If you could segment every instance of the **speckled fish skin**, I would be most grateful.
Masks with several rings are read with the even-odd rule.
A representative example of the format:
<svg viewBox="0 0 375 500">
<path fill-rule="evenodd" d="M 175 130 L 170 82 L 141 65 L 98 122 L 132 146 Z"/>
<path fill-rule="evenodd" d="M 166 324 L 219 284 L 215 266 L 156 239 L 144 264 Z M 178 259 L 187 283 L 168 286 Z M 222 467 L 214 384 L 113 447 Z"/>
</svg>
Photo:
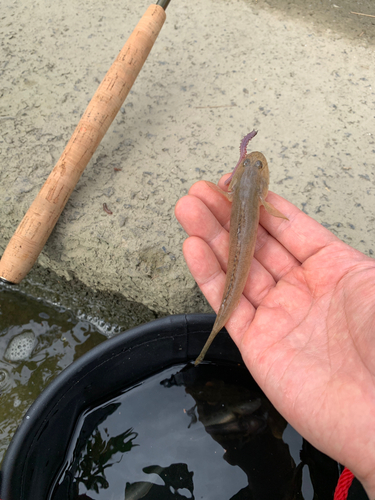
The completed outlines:
<svg viewBox="0 0 375 500">
<path fill-rule="evenodd" d="M 255 248 L 260 212 L 260 205 L 263 204 L 268 212 L 277 217 L 287 218 L 271 205 L 265 201 L 268 192 L 269 178 L 269 171 L 266 159 L 262 153 L 253 152 L 245 156 L 234 175 L 229 186 L 228 198 L 233 200 L 231 213 L 229 239 L 230 239 L 227 272 L 222 301 L 211 333 L 202 351 L 196 360 L 195 365 L 199 364 L 203 359 L 209 347 L 217 334 L 226 324 L 239 302 L 247 280 Z"/>
</svg>

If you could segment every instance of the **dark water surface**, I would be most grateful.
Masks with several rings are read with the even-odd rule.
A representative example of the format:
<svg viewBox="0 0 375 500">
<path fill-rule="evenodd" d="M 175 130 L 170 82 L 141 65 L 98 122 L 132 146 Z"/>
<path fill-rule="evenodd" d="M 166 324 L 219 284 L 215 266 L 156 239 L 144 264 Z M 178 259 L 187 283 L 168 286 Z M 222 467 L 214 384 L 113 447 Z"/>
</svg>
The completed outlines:
<svg viewBox="0 0 375 500">
<path fill-rule="evenodd" d="M 173 500 L 194 499 L 253 500 L 332 499 L 338 475 L 337 464 L 310 446 L 285 421 L 272 406 L 243 367 L 218 365 L 206 363 L 197 367 L 180 365 L 169 368 L 127 389 L 122 393 L 86 411 L 78 421 L 63 468 L 55 482 L 55 486 L 48 500 L 124 500 Z"/>
<path fill-rule="evenodd" d="M 50 305 L 44 302 L 20 293 L 9 290 L 5 288 L 0 288 L 0 464 L 11 439 L 21 420 L 26 411 L 36 398 L 51 381 L 66 367 L 83 354 L 107 338 L 99 329 L 87 321 L 79 320 L 69 311 L 61 307 Z M 31 347 L 32 351 L 29 356 L 24 356 Z"/>
<path fill-rule="evenodd" d="M 263 500 L 331 500 L 338 476 L 337 464 L 305 442 L 272 406 L 243 367 L 225 367 L 207 363 L 197 367 L 178 365 L 163 371 L 132 387 L 125 387 L 122 393 L 87 410 L 78 421 L 64 467 L 57 478 L 49 500 L 139 500 L 180 500 L 184 499 Z M 0 288 L 0 462 L 19 423 L 33 401 L 60 372 L 75 360 L 108 337 L 100 328 L 74 316 L 71 311 L 5 288 Z"/>
</svg>

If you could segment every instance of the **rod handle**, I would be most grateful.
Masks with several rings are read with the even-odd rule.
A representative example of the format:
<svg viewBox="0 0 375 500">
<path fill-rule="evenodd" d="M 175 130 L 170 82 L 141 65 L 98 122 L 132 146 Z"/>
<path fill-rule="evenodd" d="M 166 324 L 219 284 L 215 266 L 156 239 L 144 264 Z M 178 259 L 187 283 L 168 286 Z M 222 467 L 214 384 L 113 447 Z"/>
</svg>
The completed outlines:
<svg viewBox="0 0 375 500">
<path fill-rule="evenodd" d="M 19 283 L 31 269 L 43 248 L 70 196 L 93 154 L 122 105 L 139 73 L 164 23 L 166 16 L 164 8 L 159 5 L 150 5 L 108 71 L 91 100 L 57 163 L 25 215 L 6 248 L 0 262 L 0 280 L 10 283 Z"/>
</svg>

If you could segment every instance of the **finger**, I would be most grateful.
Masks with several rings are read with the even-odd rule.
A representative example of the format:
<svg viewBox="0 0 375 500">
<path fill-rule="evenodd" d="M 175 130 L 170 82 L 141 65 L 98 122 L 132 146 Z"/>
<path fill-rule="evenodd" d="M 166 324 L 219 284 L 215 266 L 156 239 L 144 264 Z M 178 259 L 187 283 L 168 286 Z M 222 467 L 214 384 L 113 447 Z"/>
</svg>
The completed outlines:
<svg viewBox="0 0 375 500">
<path fill-rule="evenodd" d="M 253 284 L 256 290 L 255 294 L 248 295 L 249 286 L 246 287 L 244 294 L 256 305 L 270 287 L 274 285 L 274 280 L 277 281 L 294 267 L 301 264 L 285 247 L 271 236 L 264 228 L 260 226 L 258 233 L 254 256 L 264 267 L 270 274 L 272 278 L 261 275 L 256 277 L 261 280 Z M 229 226 L 231 203 L 218 193 L 214 191 L 207 183 L 201 181 L 194 184 L 188 193 L 198 198 L 211 209 L 210 210 L 219 222 L 229 231 Z M 203 232 L 192 232 L 186 231 L 191 235 L 200 236 L 208 242 L 217 255 L 223 269 L 226 270 L 227 259 L 229 244 L 227 240 L 225 240 L 226 247 L 220 253 L 220 244 L 224 241 L 220 238 L 217 238 L 215 246 L 211 244 L 212 238 L 209 236 L 206 238 Z M 219 183 L 221 188 L 227 189 L 224 183 L 225 179 L 231 174 L 227 174 L 221 178 Z M 202 229 L 205 221 L 203 218 L 198 224 Z"/>
<path fill-rule="evenodd" d="M 302 263 L 323 248 L 332 243 L 340 241 L 334 234 L 299 209 L 294 205 L 275 193 L 269 192 L 267 200 L 288 217 L 289 221 L 278 219 L 269 215 L 262 210 L 260 221 L 261 225 L 276 239 L 297 259 Z"/>
<path fill-rule="evenodd" d="M 195 236 L 201 238 L 207 243 L 214 253 L 219 263 L 222 270 L 226 273 L 229 250 L 229 234 L 221 225 L 203 201 L 191 195 L 187 195 L 179 200 L 175 209 L 175 213 L 177 218 L 189 236 Z M 243 294 L 256 308 L 274 285 L 275 287 L 275 281 L 270 273 L 255 259 L 253 259 L 249 275 L 244 289 Z M 266 231 L 260 227 L 258 228 L 264 232 Z"/>
<path fill-rule="evenodd" d="M 301 265 L 300 261 L 295 258 L 287 249 L 260 225 L 259 224 L 256 246 L 254 256 L 260 263 L 270 274 L 276 282 L 278 281 L 295 267 Z M 263 210 L 261 207 L 261 213 Z"/>
<path fill-rule="evenodd" d="M 229 234 L 204 202 L 195 196 L 187 195 L 178 201 L 175 208 L 175 216 L 189 236 L 196 236 L 203 239 L 213 250 L 219 262 L 222 269 L 226 270 L 229 250 Z M 208 194 L 209 199 L 215 198 L 217 193 L 211 197 L 212 188 L 208 188 L 210 192 Z M 212 199 L 211 207 L 215 207 L 215 200 Z M 202 186 L 204 191 L 205 183 L 199 182 Z"/>
<path fill-rule="evenodd" d="M 273 204 L 277 209 L 288 217 L 289 222 L 285 220 L 274 217 L 262 210 L 260 221 L 261 225 L 275 238 L 297 259 L 302 262 L 329 244 L 340 240 L 327 229 L 299 209 L 294 205 L 275 193 L 269 192 L 266 200 Z M 224 189 L 227 177 L 227 173 L 220 180 L 218 184 L 220 188 Z"/>
<path fill-rule="evenodd" d="M 200 181 L 193 184 L 189 191 L 189 194 L 194 196 L 203 201 L 223 227 L 227 230 L 229 230 L 229 226 L 231 210 L 231 203 L 221 194 L 211 188 L 209 184 L 204 181 Z M 220 186 L 224 191 L 228 191 L 228 187 L 224 185 L 224 187 Z"/>
<path fill-rule="evenodd" d="M 209 245 L 200 238 L 194 237 L 190 237 L 183 243 L 183 251 L 185 259 L 190 271 L 202 292 L 212 307 L 217 312 L 221 304 L 225 281 L 225 274 L 222 269 L 213 252 Z M 236 308 L 226 326 L 236 344 L 239 345 L 253 318 L 255 313 L 255 309 L 249 301 L 242 295 L 238 307 Z"/>
</svg>

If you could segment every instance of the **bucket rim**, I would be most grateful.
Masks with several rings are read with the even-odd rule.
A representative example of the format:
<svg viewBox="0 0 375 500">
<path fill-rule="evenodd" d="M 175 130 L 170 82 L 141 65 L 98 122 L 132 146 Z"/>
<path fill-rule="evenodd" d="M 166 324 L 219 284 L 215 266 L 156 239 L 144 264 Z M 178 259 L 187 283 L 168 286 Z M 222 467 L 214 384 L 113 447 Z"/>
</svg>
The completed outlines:
<svg viewBox="0 0 375 500">
<path fill-rule="evenodd" d="M 67 399 L 72 406 L 74 389 L 79 392 L 91 375 L 97 378 L 99 373 L 112 363 L 117 364 L 121 358 L 121 367 L 125 366 L 124 358 L 131 360 L 132 356 L 127 356 L 129 350 L 134 350 L 133 358 L 137 357 L 136 352 L 142 353 L 146 352 L 150 361 L 150 351 L 155 350 L 154 370 L 146 368 L 144 376 L 137 379 L 146 378 L 156 372 L 174 364 L 187 362 L 196 358 L 202 348 L 217 315 L 200 313 L 165 316 L 124 331 L 104 341 L 84 354 L 59 373 L 56 377 L 40 394 L 26 412 L 7 449 L 2 466 L 2 483 L 0 488 L 2 500 L 21 500 L 23 486 L 20 486 L 21 496 L 13 494 L 15 477 L 16 475 L 22 483 L 26 468 L 26 464 L 30 462 L 30 457 L 38 445 L 39 439 L 43 439 L 45 429 L 49 424 L 54 425 L 56 419 L 63 419 L 54 415 L 63 412 Z M 207 359 L 234 362 L 242 361 L 239 351 L 226 332 L 216 342 Z M 77 403 L 77 412 L 84 407 L 80 399 Z M 124 386 L 127 386 L 127 375 L 124 375 Z M 105 370 L 102 379 L 108 374 Z M 129 377 L 130 383 L 134 383 Z M 107 382 L 103 380 L 103 386 Z M 65 432 L 69 433 L 69 427 Z"/>
</svg>

